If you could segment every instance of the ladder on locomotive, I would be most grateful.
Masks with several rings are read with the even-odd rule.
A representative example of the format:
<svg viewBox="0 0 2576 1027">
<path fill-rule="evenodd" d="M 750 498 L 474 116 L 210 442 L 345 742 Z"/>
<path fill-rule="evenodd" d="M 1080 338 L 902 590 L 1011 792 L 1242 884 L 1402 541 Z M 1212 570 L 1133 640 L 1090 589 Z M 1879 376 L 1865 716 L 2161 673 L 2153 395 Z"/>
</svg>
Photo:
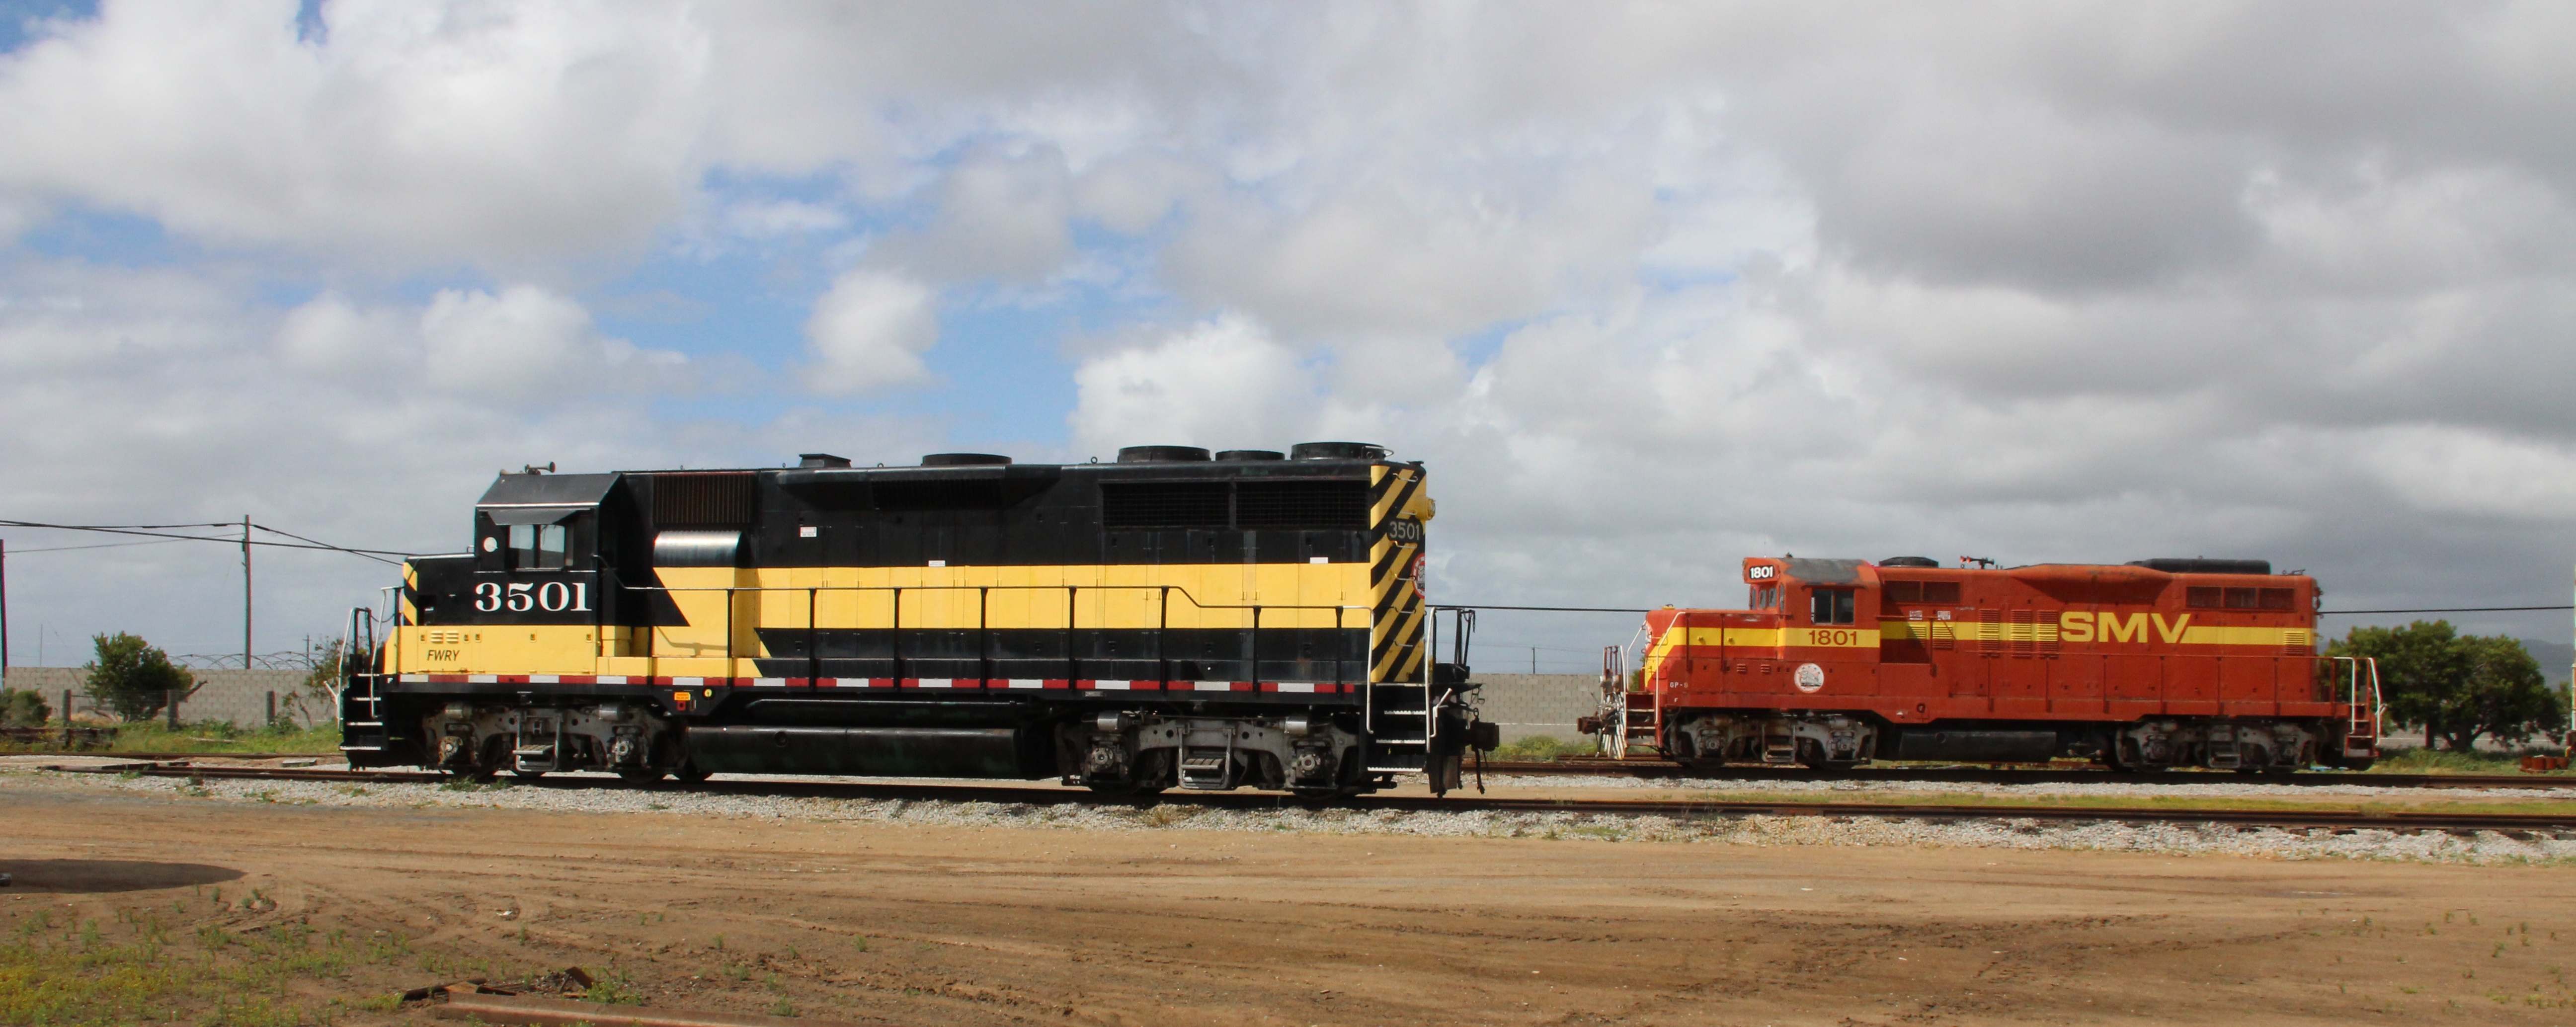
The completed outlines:
<svg viewBox="0 0 2576 1027">
<path fill-rule="evenodd" d="M 1443 701 L 1453 697 L 1458 685 L 1441 686 L 1437 680 L 1440 607 L 1423 605 L 1424 629 L 1418 642 L 1399 646 L 1393 663 L 1401 668 L 1418 651 L 1419 680 L 1365 683 L 1364 722 L 1370 742 L 1366 769 L 1372 773 L 1408 773 L 1424 771 L 1430 764 L 1430 753 L 1440 724 L 1436 713 Z M 1457 630 L 1455 642 L 1464 643 L 1466 628 Z M 1460 664 L 1464 663 L 1465 645 L 1457 645 Z M 1473 611 L 1464 611 L 1471 624 Z M 1453 620 L 1460 614 L 1453 609 Z"/>
<path fill-rule="evenodd" d="M 377 665 L 369 672 L 359 672 L 378 658 L 374 610 L 362 607 L 353 610 L 349 627 L 342 646 L 339 676 L 342 683 L 338 713 L 341 723 L 342 741 L 338 748 L 345 754 L 382 752 L 389 743 L 379 684 L 383 677 Z"/>
<path fill-rule="evenodd" d="M 1650 689 L 1632 689 L 1628 680 L 1626 651 L 1623 646 L 1606 646 L 1600 683 L 1602 699 L 1600 715 L 1607 730 L 1604 739 L 1609 757 L 1625 759 L 1631 747 L 1652 747 L 1661 750 L 1661 714 L 1659 696 Z"/>
<path fill-rule="evenodd" d="M 2343 745 L 2346 758 L 2368 758 L 2376 755 L 2378 741 L 2384 726 L 2384 702 L 2375 657 L 2332 657 L 2336 663 L 2344 665 L 2344 701 L 2346 705 L 2346 733 Z"/>
<path fill-rule="evenodd" d="M 1367 685 L 1368 692 L 1365 710 L 1367 733 L 1370 740 L 1367 770 L 1374 773 L 1417 773 L 1427 768 L 1434 719 L 1431 715 L 1431 686 L 1426 682 L 1373 682 Z"/>
</svg>

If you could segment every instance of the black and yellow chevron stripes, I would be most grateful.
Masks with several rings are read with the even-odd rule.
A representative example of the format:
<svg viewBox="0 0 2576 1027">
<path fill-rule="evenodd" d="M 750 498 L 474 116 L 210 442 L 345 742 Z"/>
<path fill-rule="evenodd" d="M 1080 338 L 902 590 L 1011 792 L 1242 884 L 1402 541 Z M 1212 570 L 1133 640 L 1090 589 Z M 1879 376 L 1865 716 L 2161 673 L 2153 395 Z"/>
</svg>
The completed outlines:
<svg viewBox="0 0 2576 1027">
<path fill-rule="evenodd" d="M 396 603 L 397 607 L 395 625 L 416 625 L 421 623 L 416 597 L 420 582 L 417 567 L 407 559 L 402 566 L 402 587 L 397 590 Z"/>
<path fill-rule="evenodd" d="M 1381 465 L 1373 469 L 1370 497 L 1372 641 L 1370 676 L 1375 681 L 1412 681 L 1420 676 L 1423 654 L 1424 601 L 1413 571 L 1423 548 L 1418 516 L 1413 518 L 1414 530 L 1397 531 L 1396 521 L 1416 513 L 1424 503 L 1422 474 L 1414 469 Z"/>
</svg>

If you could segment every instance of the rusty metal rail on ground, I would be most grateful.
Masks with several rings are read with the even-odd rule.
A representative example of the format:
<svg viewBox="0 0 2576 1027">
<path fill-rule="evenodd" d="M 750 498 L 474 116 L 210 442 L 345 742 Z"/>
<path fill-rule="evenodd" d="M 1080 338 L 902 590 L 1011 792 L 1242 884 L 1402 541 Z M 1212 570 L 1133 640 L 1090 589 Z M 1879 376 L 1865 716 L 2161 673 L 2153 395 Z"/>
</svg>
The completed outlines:
<svg viewBox="0 0 2576 1027">
<path fill-rule="evenodd" d="M 2563 835 L 2576 832 L 2576 813 L 2516 813 L 2380 810 L 2315 806 L 2295 809 L 2108 807 L 2040 804 L 1920 804 L 1793 800 L 1508 798 L 1484 796 L 1365 796 L 1334 803 L 1272 794 L 1174 792 L 1146 799 L 1118 800 L 1072 789 L 978 784 L 779 781 L 709 781 L 688 786 L 669 782 L 639 785 L 604 776 L 550 776 L 514 786 L 565 789 L 594 788 L 762 796 L 1043 805 L 1150 805 L 1163 802 L 1240 810 L 1341 808 L 1362 811 L 1551 813 L 1688 818 L 1737 818 L 1749 816 L 2035 821 L 2060 823 L 2203 824 L 2298 829 L 2475 832 Z M 436 772 L 159 765 L 146 768 L 101 767 L 87 772 L 186 778 L 429 784 L 455 780 Z"/>
</svg>

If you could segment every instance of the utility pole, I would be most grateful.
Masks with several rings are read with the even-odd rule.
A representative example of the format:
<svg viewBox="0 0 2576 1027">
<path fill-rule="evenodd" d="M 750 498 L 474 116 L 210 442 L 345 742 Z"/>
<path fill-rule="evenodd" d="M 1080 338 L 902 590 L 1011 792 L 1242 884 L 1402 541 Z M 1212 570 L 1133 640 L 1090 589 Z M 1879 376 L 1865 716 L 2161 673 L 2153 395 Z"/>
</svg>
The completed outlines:
<svg viewBox="0 0 2576 1027">
<path fill-rule="evenodd" d="M 5 683 L 6 671 L 9 661 L 6 590 L 6 561 L 5 540 L 0 540 L 0 683 Z"/>
<path fill-rule="evenodd" d="M 253 630 L 251 518 L 245 513 L 242 522 L 242 559 L 244 575 L 244 669 L 248 672 L 253 666 Z"/>
</svg>

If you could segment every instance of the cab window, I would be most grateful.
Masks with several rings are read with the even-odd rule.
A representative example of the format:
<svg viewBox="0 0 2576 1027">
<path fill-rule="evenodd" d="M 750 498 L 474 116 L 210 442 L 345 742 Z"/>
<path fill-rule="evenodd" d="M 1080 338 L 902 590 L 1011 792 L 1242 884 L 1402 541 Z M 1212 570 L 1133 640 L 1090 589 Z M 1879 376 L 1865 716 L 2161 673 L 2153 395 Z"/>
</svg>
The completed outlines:
<svg viewBox="0 0 2576 1027">
<path fill-rule="evenodd" d="M 561 524 L 543 525 L 508 525 L 510 564 L 513 569 L 561 569 L 570 565 L 569 528 Z"/>
<path fill-rule="evenodd" d="M 1851 624 L 1855 622 L 1855 591 L 1850 589 L 1816 589 L 1811 592 L 1811 619 L 1814 624 Z"/>
<path fill-rule="evenodd" d="M 1748 609 L 1764 610 L 1777 608 L 1780 602 L 1780 588 L 1775 585 L 1759 585 L 1750 587 Z"/>
</svg>

